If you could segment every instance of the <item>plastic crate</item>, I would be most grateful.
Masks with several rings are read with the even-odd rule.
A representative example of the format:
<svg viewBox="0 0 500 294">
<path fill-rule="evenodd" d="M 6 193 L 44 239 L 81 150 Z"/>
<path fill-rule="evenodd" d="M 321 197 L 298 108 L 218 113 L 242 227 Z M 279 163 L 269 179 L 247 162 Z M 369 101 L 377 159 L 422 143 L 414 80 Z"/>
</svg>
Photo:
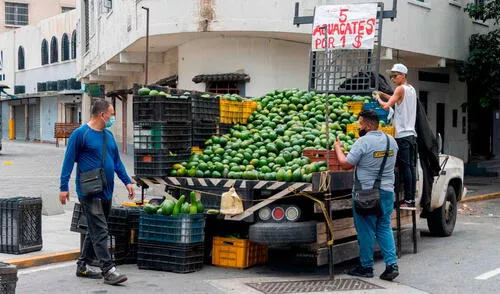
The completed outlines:
<svg viewBox="0 0 500 294">
<path fill-rule="evenodd" d="M 355 115 L 357 115 L 363 110 L 364 102 L 358 101 L 350 101 L 346 103 L 349 105 L 349 110 Z"/>
<path fill-rule="evenodd" d="M 213 136 L 218 134 L 218 122 L 214 121 L 204 121 L 206 122 L 198 121 L 194 121 L 192 125 L 192 146 L 197 146 L 201 148 L 205 148 L 205 142 Z"/>
<path fill-rule="evenodd" d="M 221 98 L 220 101 L 220 122 L 223 123 L 229 124 L 234 123 L 243 123 L 243 102 L 236 101 L 232 101 L 225 99 Z"/>
<path fill-rule="evenodd" d="M 363 110 L 369 110 L 373 109 L 380 108 L 380 104 L 377 102 L 365 102 L 363 105 Z"/>
<path fill-rule="evenodd" d="M 347 127 L 347 132 L 352 132 L 354 133 L 356 138 L 359 138 L 359 132 L 360 124 L 348 124 Z M 395 130 L 394 126 L 390 126 L 382 127 L 379 126 L 379 130 L 380 130 L 385 133 L 394 137 L 395 135 Z"/>
<path fill-rule="evenodd" d="M 108 222 L 108 230 L 110 235 L 121 236 L 126 236 L 130 234 L 131 225 L 129 221 L 129 217 L 127 208 L 121 207 L 112 207 L 109 214 L 107 224 Z"/>
<path fill-rule="evenodd" d="M 189 243 L 204 242 L 204 233 L 205 221 L 203 213 L 191 215 L 181 214 L 177 216 L 169 216 L 154 214 L 141 213 L 139 229 L 139 241 L 153 241 L 169 243 Z"/>
<path fill-rule="evenodd" d="M 168 152 L 176 153 L 181 152 L 186 153 L 190 150 L 192 142 L 192 129 L 190 124 L 180 126 L 168 125 L 160 123 L 136 123 L 134 126 L 134 150 L 161 150 Z"/>
<path fill-rule="evenodd" d="M 214 237 L 213 240 L 212 264 L 217 266 L 235 268 L 246 268 L 254 265 L 266 263 L 268 259 L 268 246 L 250 242 L 249 240 L 241 239 Z"/>
<path fill-rule="evenodd" d="M 243 102 L 242 118 L 240 122 L 244 124 L 247 124 L 249 116 L 253 114 L 259 104 L 258 102 L 254 101 L 247 100 Z"/>
<path fill-rule="evenodd" d="M 15 294 L 16 290 L 16 285 L 18 280 L 17 273 L 17 267 L 14 265 L 6 263 L 0 262 L 0 293 L 5 294 Z"/>
<path fill-rule="evenodd" d="M 207 120 L 211 121 L 214 120 L 218 120 L 220 116 L 220 112 L 219 99 L 218 97 L 211 96 L 207 98 L 204 98 L 199 95 L 191 97 L 192 105 L 192 116 L 193 120 Z"/>
<path fill-rule="evenodd" d="M 326 150 L 314 150 L 308 149 L 310 150 L 304 150 L 302 154 L 304 155 L 302 156 L 308 157 L 311 161 L 312 162 L 320 162 L 322 161 L 327 162 L 327 154 Z M 345 171 L 341 166 L 335 152 L 335 150 L 330 150 L 329 155 L 329 171 Z"/>
<path fill-rule="evenodd" d="M 192 109 L 190 98 L 168 97 L 160 95 L 155 96 L 143 95 L 135 95 L 133 98 L 133 118 L 134 122 L 161 122 L 184 123 L 190 122 L 192 118 L 191 107 Z"/>
<path fill-rule="evenodd" d="M 141 240 L 138 245 L 137 260 L 137 264 L 140 269 L 144 269 L 168 271 L 179 273 L 187 273 L 197 271 L 203 267 L 204 253 L 204 243 L 202 242 L 187 244 L 174 244 L 146 241 Z"/>
<path fill-rule="evenodd" d="M 134 170 L 136 176 L 155 177 L 160 177 L 169 176 L 171 171 L 174 164 L 188 160 L 190 156 L 190 150 L 185 153 L 181 153 L 176 155 L 170 155 L 163 150 L 151 150 L 147 151 L 141 150 L 135 150 L 134 157 Z"/>
<path fill-rule="evenodd" d="M 219 135 L 224 135 L 230 133 L 231 128 L 235 125 L 234 124 L 228 123 L 229 124 L 223 123 L 221 122 L 219 125 Z"/>
<path fill-rule="evenodd" d="M 42 219 L 41 215 L 42 207 L 42 199 L 38 197 L 19 197 L 15 198 L 0 199 L 0 252 L 7 253 L 19 254 L 41 250 L 42 246 Z"/>
<path fill-rule="evenodd" d="M 83 212 L 80 203 L 75 203 L 73 211 L 72 219 L 71 223 L 70 230 L 71 231 L 79 233 L 86 233 L 87 229 L 86 220 L 84 221 L 80 221 L 82 220 Z"/>
</svg>

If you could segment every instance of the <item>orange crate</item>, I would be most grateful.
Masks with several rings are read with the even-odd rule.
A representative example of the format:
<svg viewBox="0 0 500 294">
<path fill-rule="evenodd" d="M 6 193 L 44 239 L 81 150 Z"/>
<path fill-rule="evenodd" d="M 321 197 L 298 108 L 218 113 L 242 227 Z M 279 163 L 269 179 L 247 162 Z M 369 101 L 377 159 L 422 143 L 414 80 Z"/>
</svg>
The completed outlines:
<svg viewBox="0 0 500 294">
<path fill-rule="evenodd" d="M 302 156 L 308 157 L 311 161 L 312 162 L 327 161 L 327 154 L 326 150 L 314 150 L 310 149 L 308 150 L 304 150 L 302 154 L 304 155 Z M 344 171 L 340 165 L 338 159 L 336 155 L 335 150 L 330 150 L 330 154 L 329 171 Z"/>
<path fill-rule="evenodd" d="M 354 115 L 358 115 L 362 110 L 364 105 L 364 102 L 354 101 L 350 101 L 346 103 L 349 105 L 350 110 Z"/>
<path fill-rule="evenodd" d="M 226 99 L 220 99 L 220 122 L 223 123 L 230 124 L 237 123 L 241 123 L 243 120 L 243 102 L 234 101 L 230 101 Z"/>
<path fill-rule="evenodd" d="M 268 259 L 268 246 L 254 243 L 244 239 L 225 238 L 221 237 L 214 237 L 213 241 L 212 264 L 217 266 L 235 268 L 246 268 L 254 265 L 266 263 Z"/>
</svg>

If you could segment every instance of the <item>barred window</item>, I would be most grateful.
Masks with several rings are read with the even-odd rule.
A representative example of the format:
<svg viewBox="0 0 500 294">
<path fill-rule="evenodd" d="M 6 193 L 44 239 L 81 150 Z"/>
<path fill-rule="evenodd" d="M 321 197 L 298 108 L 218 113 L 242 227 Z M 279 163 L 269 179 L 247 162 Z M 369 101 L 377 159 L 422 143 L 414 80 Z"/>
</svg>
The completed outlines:
<svg viewBox="0 0 500 294">
<path fill-rule="evenodd" d="M 8 25 L 15 25 L 17 26 L 28 25 L 29 21 L 28 16 L 28 4 L 20 3 L 5 2 L 5 23 Z"/>
</svg>

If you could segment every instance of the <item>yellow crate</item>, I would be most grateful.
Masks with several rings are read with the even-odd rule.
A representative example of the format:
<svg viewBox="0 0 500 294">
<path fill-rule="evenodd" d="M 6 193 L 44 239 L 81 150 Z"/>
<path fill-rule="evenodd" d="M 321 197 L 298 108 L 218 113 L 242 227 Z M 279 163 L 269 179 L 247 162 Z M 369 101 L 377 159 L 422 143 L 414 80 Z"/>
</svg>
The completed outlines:
<svg viewBox="0 0 500 294">
<path fill-rule="evenodd" d="M 230 124 L 236 123 L 240 123 L 243 119 L 243 102 L 234 101 L 230 101 L 226 99 L 220 99 L 220 119 L 221 123 Z"/>
<path fill-rule="evenodd" d="M 364 102 L 354 101 L 350 101 L 346 103 L 349 105 L 350 110 L 354 115 L 358 115 L 362 110 L 364 105 Z"/>
<path fill-rule="evenodd" d="M 203 153 L 203 149 L 199 148 L 201 147 L 193 146 L 191 149 L 191 153 L 196 153 L 201 154 Z"/>
<path fill-rule="evenodd" d="M 380 130 L 385 133 L 394 137 L 395 135 L 395 130 L 394 126 L 387 126 L 385 127 L 379 127 L 379 131 Z"/>
<path fill-rule="evenodd" d="M 250 240 L 218 237 L 214 237 L 213 240 L 212 264 L 217 266 L 235 268 L 246 268 L 258 264 L 266 263 L 268 259 L 268 249 L 267 245 L 262 245 L 248 241 Z"/>
</svg>

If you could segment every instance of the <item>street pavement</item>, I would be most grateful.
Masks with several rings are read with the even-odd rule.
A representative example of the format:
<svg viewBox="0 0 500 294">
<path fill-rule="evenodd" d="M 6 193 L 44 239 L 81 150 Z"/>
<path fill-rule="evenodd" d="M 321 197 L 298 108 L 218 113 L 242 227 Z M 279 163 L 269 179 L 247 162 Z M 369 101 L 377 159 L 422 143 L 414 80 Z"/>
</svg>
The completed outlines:
<svg viewBox="0 0 500 294">
<path fill-rule="evenodd" d="M 498 220 L 500 216 L 500 199 L 478 202 L 460 203 L 456 228 L 452 236 L 447 238 L 437 238 L 428 235 L 425 220 L 419 221 L 418 225 L 422 233 L 419 243 L 419 252 L 415 254 L 405 253 L 399 261 L 401 274 L 393 284 L 379 280 L 378 276 L 384 269 L 383 262 L 379 259 L 375 267 L 376 278 L 365 280 L 381 287 L 377 290 L 366 290 L 362 293 L 496 293 L 500 285 L 500 275 L 495 273 L 500 272 L 498 238 L 500 227 Z M 72 261 L 18 270 L 17 293 L 66 293 L 70 291 L 77 293 L 153 293 L 161 292 L 176 293 L 261 293 L 245 284 L 252 283 L 298 279 L 324 279 L 328 277 L 327 268 L 323 267 L 314 272 L 286 263 L 275 263 L 243 270 L 228 269 L 206 265 L 199 273 L 179 274 L 154 271 L 139 270 L 136 265 L 123 265 L 119 267 L 130 277 L 124 286 L 114 287 L 102 284 L 102 280 L 86 280 L 76 278 L 74 274 L 76 264 Z M 64 148 L 46 144 L 24 143 L 7 141 L 3 143 L 3 150 L 0 154 L 0 197 L 29 196 L 49 196 L 58 197 L 59 175 L 61 164 L 64 154 Z M 0 254 L 0 261 L 78 249 L 79 245 L 79 234 L 69 231 L 75 197 L 73 192 L 69 205 L 64 206 L 64 214 L 43 216 L 43 247 L 41 251 L 20 255 Z M 500 192 L 500 182 L 495 178 L 466 178 L 466 184 L 469 189 L 468 196 L 496 192 Z M 121 155 L 129 174 L 133 174 L 133 158 L 129 155 Z M 347 277 L 341 275 L 344 270 L 352 266 L 352 262 L 336 266 L 337 278 Z M 125 191 L 116 179 L 116 199 L 122 199 Z M 148 191 L 150 197 L 159 191 Z M 70 188 L 74 192 L 74 177 Z"/>
</svg>

